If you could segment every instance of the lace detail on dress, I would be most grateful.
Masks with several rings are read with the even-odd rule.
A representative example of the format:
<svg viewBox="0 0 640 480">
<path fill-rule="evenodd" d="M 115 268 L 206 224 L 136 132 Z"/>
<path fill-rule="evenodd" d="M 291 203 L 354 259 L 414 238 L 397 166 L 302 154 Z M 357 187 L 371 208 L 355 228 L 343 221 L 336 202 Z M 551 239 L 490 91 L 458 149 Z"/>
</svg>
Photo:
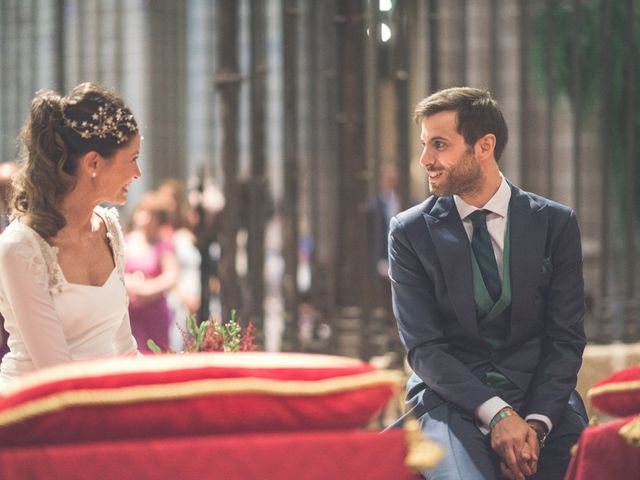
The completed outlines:
<svg viewBox="0 0 640 480">
<path fill-rule="evenodd" d="M 38 241 L 39 235 L 32 229 L 16 221 L 9 225 L 2 235 L 5 240 L 20 245 L 20 252 L 13 254 L 23 256 L 28 261 L 28 269 L 33 273 L 36 280 L 40 286 L 48 286 L 50 277 L 49 270 L 46 260 L 42 252 L 42 248 Z M 0 289 L 0 305 L 2 310 L 9 309 L 9 305 L 2 289 Z"/>
<path fill-rule="evenodd" d="M 34 230 L 28 226 L 17 221 L 13 221 L 2 234 L 9 241 L 15 241 L 21 245 L 20 253 L 27 261 L 30 269 L 41 286 L 46 286 L 51 294 L 63 292 L 67 283 L 57 260 L 58 248 L 49 244 Z M 107 236 L 111 245 L 118 274 L 124 285 L 125 244 L 122 231 L 118 219 L 118 211 L 114 208 L 105 209 L 97 206 L 97 211 L 105 221 Z M 0 304 L 4 306 L 7 302 L 0 290 Z"/>
<path fill-rule="evenodd" d="M 17 221 L 9 226 L 3 234 L 9 239 L 14 239 L 20 242 L 24 247 L 21 253 L 28 261 L 29 267 L 36 275 L 37 280 L 40 285 L 47 285 L 50 293 L 58 293 L 63 291 L 65 282 L 64 277 L 57 262 L 57 257 L 58 249 L 48 244 L 36 231 L 25 225 Z"/>
<path fill-rule="evenodd" d="M 117 271 L 120 278 L 124 285 L 125 246 L 124 237 L 118 218 L 119 218 L 118 210 L 114 207 L 109 208 L 97 207 L 98 213 L 101 215 L 105 222 L 107 231 L 107 238 L 109 239 L 114 256 Z"/>
<path fill-rule="evenodd" d="M 65 283 L 64 276 L 57 261 L 58 248 L 48 244 L 40 235 L 36 234 L 35 239 L 39 246 L 49 277 L 49 289 L 50 293 L 58 293 L 63 291 Z"/>
</svg>

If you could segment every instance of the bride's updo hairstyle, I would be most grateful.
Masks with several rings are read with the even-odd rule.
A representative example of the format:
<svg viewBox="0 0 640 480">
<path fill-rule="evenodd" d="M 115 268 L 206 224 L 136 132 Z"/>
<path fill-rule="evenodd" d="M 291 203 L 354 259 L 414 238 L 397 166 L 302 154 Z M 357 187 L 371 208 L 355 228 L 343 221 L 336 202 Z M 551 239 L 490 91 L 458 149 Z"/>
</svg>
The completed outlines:
<svg viewBox="0 0 640 480">
<path fill-rule="evenodd" d="M 82 83 L 71 90 L 69 94 L 63 97 L 51 90 L 38 91 L 32 102 L 28 119 L 19 136 L 21 167 L 13 182 L 12 218 L 28 213 L 31 218 L 31 226 L 44 238 L 54 237 L 66 222 L 60 210 L 61 201 L 76 185 L 76 173 L 79 158 L 93 150 L 106 159 L 110 158 L 120 149 L 126 147 L 138 131 L 138 126 L 131 112 L 120 97 L 106 88 L 93 83 Z"/>
</svg>

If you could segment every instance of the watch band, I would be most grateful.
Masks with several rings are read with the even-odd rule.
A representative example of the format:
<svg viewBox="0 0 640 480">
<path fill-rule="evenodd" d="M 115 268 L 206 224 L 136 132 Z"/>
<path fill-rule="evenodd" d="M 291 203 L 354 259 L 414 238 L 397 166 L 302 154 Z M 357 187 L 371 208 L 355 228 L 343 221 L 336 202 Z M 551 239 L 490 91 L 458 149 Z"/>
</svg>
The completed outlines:
<svg viewBox="0 0 640 480">
<path fill-rule="evenodd" d="M 540 450 L 544 447 L 548 434 L 547 432 L 540 429 L 533 427 L 530 423 L 530 427 L 535 431 Z"/>
<path fill-rule="evenodd" d="M 544 447 L 547 437 L 547 433 L 540 430 L 536 430 L 536 433 L 540 449 L 542 449 Z"/>
</svg>

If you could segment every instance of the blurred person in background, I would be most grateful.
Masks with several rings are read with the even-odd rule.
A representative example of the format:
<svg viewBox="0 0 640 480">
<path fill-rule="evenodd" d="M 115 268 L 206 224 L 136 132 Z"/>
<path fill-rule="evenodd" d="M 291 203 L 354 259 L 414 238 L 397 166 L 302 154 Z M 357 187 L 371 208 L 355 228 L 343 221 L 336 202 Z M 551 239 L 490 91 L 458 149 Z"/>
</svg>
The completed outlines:
<svg viewBox="0 0 640 480">
<path fill-rule="evenodd" d="M 0 164 L 0 235 L 9 224 L 9 215 L 11 196 L 11 184 L 13 175 L 16 173 L 18 168 L 15 162 L 10 161 Z M 4 328 L 4 319 L 0 314 L 0 360 L 8 351 L 8 334 Z"/>
<path fill-rule="evenodd" d="M 201 280 L 200 276 L 201 256 L 196 244 L 197 240 L 193 230 L 198 222 L 198 215 L 188 202 L 184 183 L 176 179 L 165 179 L 158 188 L 157 193 L 163 198 L 168 210 L 167 222 L 163 227 L 163 235 L 173 244 L 178 265 L 178 279 L 175 287 L 169 292 L 168 301 L 174 313 L 174 318 L 170 325 L 169 332 L 169 345 L 171 350 L 178 351 L 183 350 L 183 337 L 182 333 L 186 328 L 186 320 L 188 316 L 199 313 L 201 298 Z"/>
<path fill-rule="evenodd" d="M 218 274 L 218 266 L 221 254 L 221 248 L 218 239 L 221 227 L 221 220 L 224 210 L 226 201 L 221 188 L 215 178 L 203 171 L 199 176 L 190 179 L 188 191 L 189 204 L 194 206 L 196 213 L 197 223 L 194 230 L 201 259 L 201 298 L 199 316 L 199 320 L 205 320 L 211 315 L 218 315 L 220 311 L 220 280 Z"/>
<path fill-rule="evenodd" d="M 173 316 L 166 297 L 176 284 L 178 277 L 178 265 L 172 244 L 162 234 L 162 226 L 166 223 L 167 213 L 164 198 L 154 192 L 145 194 L 132 213 L 131 229 L 126 235 L 127 250 L 125 268 L 125 281 L 130 299 L 129 308 L 132 332 L 138 343 L 140 351 L 149 352 L 147 342 L 151 339 L 163 350 L 167 350 L 169 345 L 168 337 L 170 324 Z"/>
<path fill-rule="evenodd" d="M 398 167 L 393 163 L 388 162 L 382 165 L 379 175 L 379 190 L 377 195 L 369 200 L 368 209 L 369 238 L 373 240 L 373 246 L 370 250 L 372 269 L 376 271 L 378 275 L 384 279 L 388 291 L 390 291 L 388 284 L 388 237 L 390 220 L 401 211 L 401 198 L 399 190 L 399 176 Z"/>
<path fill-rule="evenodd" d="M 12 178 L 18 169 L 17 163 L 10 161 L 0 164 L 0 233 L 2 233 L 9 223 L 9 218 L 11 197 L 12 187 L 11 189 Z"/>
<path fill-rule="evenodd" d="M 136 343 L 131 334 L 124 281 L 124 244 L 116 210 L 99 207 L 104 202 L 120 205 L 125 204 L 131 183 L 142 175 L 137 163 L 141 140 L 137 124 L 130 110 L 115 93 L 99 85 L 83 82 L 64 97 L 48 89 L 38 92 L 32 102 L 28 120 L 20 135 L 21 148 L 20 169 L 13 179 L 11 222 L 0 237 L 0 311 L 5 319 L 5 327 L 9 334 L 9 349 L 0 366 L 0 392 L 11 382 L 29 372 L 58 364 L 85 359 L 138 353 Z"/>
</svg>

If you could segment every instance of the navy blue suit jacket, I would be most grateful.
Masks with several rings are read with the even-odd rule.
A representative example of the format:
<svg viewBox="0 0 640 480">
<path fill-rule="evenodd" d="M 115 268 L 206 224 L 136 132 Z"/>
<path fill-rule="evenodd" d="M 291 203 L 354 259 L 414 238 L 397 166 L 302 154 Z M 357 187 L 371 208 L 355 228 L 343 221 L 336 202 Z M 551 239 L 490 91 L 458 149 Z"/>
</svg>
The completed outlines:
<svg viewBox="0 0 640 480">
<path fill-rule="evenodd" d="M 505 350 L 495 351 L 479 337 L 473 292 L 469 241 L 452 196 L 430 197 L 422 203 L 399 214 L 391 220 L 389 238 L 390 277 L 392 282 L 393 306 L 401 338 L 407 350 L 409 363 L 415 373 L 408 383 L 408 395 L 416 400 L 418 409 L 428 410 L 436 404 L 447 400 L 470 414 L 483 402 L 496 395 L 495 391 L 480 381 L 481 374 L 490 368 L 499 370 L 526 394 L 521 414 L 536 413 L 546 415 L 555 425 L 562 415 L 575 385 L 586 341 L 584 331 L 584 291 L 580 235 L 575 215 L 571 209 L 537 195 L 525 192 L 510 184 L 512 195 L 510 204 L 511 278 L 512 298 L 510 332 Z"/>
</svg>

